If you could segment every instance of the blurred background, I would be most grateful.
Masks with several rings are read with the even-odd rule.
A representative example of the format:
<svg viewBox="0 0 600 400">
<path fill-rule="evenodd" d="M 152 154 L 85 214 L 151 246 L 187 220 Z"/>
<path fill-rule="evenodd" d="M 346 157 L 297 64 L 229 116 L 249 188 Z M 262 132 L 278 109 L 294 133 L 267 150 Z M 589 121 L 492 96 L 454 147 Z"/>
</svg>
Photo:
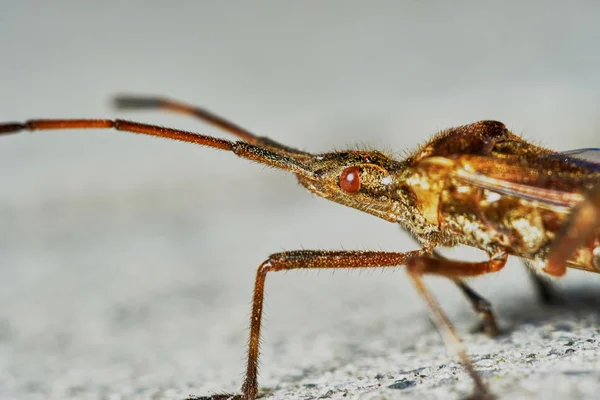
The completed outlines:
<svg viewBox="0 0 600 400">
<path fill-rule="evenodd" d="M 65 1 L 2 1 L 0 9 L 0 121 L 68 117 L 119 117 L 226 137 L 227 135 L 190 118 L 159 112 L 115 112 L 109 101 L 117 93 L 161 95 L 204 106 L 261 135 L 314 152 L 360 146 L 388 150 L 401 156 L 444 128 L 494 118 L 528 139 L 558 150 L 600 146 L 600 7 L 592 2 L 493 2 L 333 1 L 325 2 Z M 10 135 L 0 139 L 0 398 L 171 398 L 239 388 L 242 378 L 250 301 L 256 267 L 272 252 L 296 249 L 377 249 L 401 251 L 415 248 L 397 226 L 309 195 L 289 175 L 240 160 L 229 154 L 186 144 L 110 131 L 71 131 Z M 273 389 L 297 376 L 317 379 L 326 368 L 334 368 L 370 354 L 397 353 L 424 332 L 436 338 L 425 308 L 402 270 L 395 272 L 297 272 L 268 275 L 261 383 Z M 473 281 L 473 286 L 494 303 L 502 319 L 511 324 L 511 310 L 531 310 L 524 318 L 536 316 L 536 296 L 518 259 L 500 273 Z M 432 278 L 428 282 L 463 334 L 477 321 L 459 292 L 448 281 Z M 572 271 L 559 283 L 562 293 L 598 292 L 600 278 Z M 447 253 L 459 257 L 481 258 L 477 252 L 461 249 Z"/>
</svg>

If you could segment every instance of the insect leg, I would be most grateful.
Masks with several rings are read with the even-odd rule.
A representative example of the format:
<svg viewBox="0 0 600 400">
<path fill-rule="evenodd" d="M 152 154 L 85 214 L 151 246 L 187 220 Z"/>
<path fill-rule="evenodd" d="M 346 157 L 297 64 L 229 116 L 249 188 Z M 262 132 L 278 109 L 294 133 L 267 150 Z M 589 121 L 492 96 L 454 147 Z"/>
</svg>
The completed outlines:
<svg viewBox="0 0 600 400">
<path fill-rule="evenodd" d="M 454 282 L 470 302 L 474 310 L 481 318 L 481 324 L 477 330 L 481 329 L 486 334 L 491 337 L 497 336 L 499 334 L 499 330 L 494 312 L 493 312 L 491 303 L 486 299 L 480 295 L 473 289 L 460 279 L 453 279 Z"/>
<path fill-rule="evenodd" d="M 480 330 L 491 337 L 497 336 L 499 332 L 497 320 L 492 308 L 492 305 L 489 301 L 479 294 L 465 282 L 461 279 L 455 278 L 451 280 L 453 281 L 465 296 L 470 303 L 475 312 L 480 316 L 481 320 L 480 325 L 477 330 Z M 447 259 L 442 255 L 437 250 L 433 250 L 432 255 L 440 259 Z M 413 240 L 422 245 L 418 238 L 409 231 L 403 230 L 410 235 Z"/>
<path fill-rule="evenodd" d="M 428 255 L 429 249 L 415 251 L 403 253 L 356 251 L 322 251 L 300 250 L 273 254 L 259 266 L 256 276 L 251 317 L 246 375 L 240 395 L 230 395 L 226 394 L 194 398 L 198 400 L 223 400 L 227 399 L 244 400 L 255 400 L 258 393 L 258 366 L 260 334 L 266 275 L 270 272 L 297 269 L 360 268 L 395 267 L 406 264 L 409 268 L 409 273 L 419 291 L 426 299 L 435 315 L 435 320 L 448 345 L 459 351 L 460 358 L 475 382 L 477 394 L 487 394 L 487 389 L 475 371 L 459 339 L 446 316 L 423 284 L 421 277 L 422 273 L 432 273 L 454 278 L 479 275 L 501 269 L 506 261 L 506 257 L 479 263 L 470 263 L 436 259 Z"/>
<path fill-rule="evenodd" d="M 470 302 L 474 311 L 481 317 L 481 331 L 491 337 L 497 336 L 499 334 L 499 330 L 496 317 L 492 309 L 492 305 L 489 301 L 479 294 L 465 282 L 459 278 L 453 278 L 452 280 Z M 447 259 L 441 255 L 435 249 L 432 254 L 439 259 Z"/>
<path fill-rule="evenodd" d="M 460 279 L 453 279 L 454 282 L 471 303 L 472 306 L 476 313 L 478 313 L 481 319 L 481 330 L 491 337 L 497 336 L 500 332 L 498 327 L 497 320 L 492 308 L 492 304 L 486 299 L 479 294 L 465 282 Z M 535 288 L 539 299 L 545 304 L 549 305 L 559 303 L 560 299 L 551 281 L 541 276 L 523 261 L 524 264 Z"/>
<path fill-rule="evenodd" d="M 550 275 L 559 277 L 565 274 L 567 261 L 573 256 L 576 250 L 590 241 L 598 231 L 600 227 L 600 184 L 598 184 L 585 194 L 585 198 L 578 204 L 572 212 L 571 216 L 558 233 L 552 243 L 547 259 L 544 271 Z M 593 255 L 592 263 L 596 268 L 600 269 L 600 256 Z"/>
<path fill-rule="evenodd" d="M 489 397 L 489 393 L 483 381 L 475 369 L 460 339 L 450 321 L 436 300 L 423 282 L 422 275 L 427 274 L 439 275 L 454 279 L 465 277 L 475 276 L 498 271 L 503 268 L 507 260 L 507 255 L 503 253 L 485 262 L 464 262 L 437 258 L 433 256 L 422 256 L 410 260 L 407 265 L 407 271 L 418 291 L 427 302 L 433 317 L 433 320 L 447 345 L 455 350 L 475 384 L 475 391 L 474 396 L 481 398 Z"/>
<path fill-rule="evenodd" d="M 186 104 L 178 101 L 160 97 L 144 96 L 121 95 L 114 98 L 114 105 L 119 109 L 159 109 L 178 113 L 195 117 L 207 123 L 234 135 L 246 142 L 255 145 L 292 154 L 297 157 L 302 156 L 308 156 L 311 154 L 306 152 L 283 145 L 266 137 L 260 137 L 230 121 L 205 109 Z"/>
<path fill-rule="evenodd" d="M 550 280 L 542 276 L 531 267 L 528 265 L 527 261 L 523 260 L 524 264 L 527 268 L 528 273 L 535 287 L 539 300 L 547 305 L 560 303 L 560 299 L 557 293 L 555 288 Z"/>
<path fill-rule="evenodd" d="M 245 379 L 241 391 L 242 395 L 218 395 L 194 398 L 208 400 L 223 400 L 227 399 L 244 400 L 255 400 L 258 393 L 258 367 L 260 335 L 266 275 L 270 272 L 300 269 L 376 268 L 381 267 L 397 267 L 405 264 L 410 258 L 422 256 L 427 250 L 420 250 L 402 253 L 365 251 L 321 251 L 299 250 L 273 254 L 258 267 L 255 281 L 251 315 L 247 362 Z"/>
</svg>

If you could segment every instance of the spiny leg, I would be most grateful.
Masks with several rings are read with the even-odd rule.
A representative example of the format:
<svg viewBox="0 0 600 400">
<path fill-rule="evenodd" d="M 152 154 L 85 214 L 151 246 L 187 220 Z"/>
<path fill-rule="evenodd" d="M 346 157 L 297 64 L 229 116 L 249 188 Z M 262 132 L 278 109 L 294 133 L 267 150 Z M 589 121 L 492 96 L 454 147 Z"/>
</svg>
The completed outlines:
<svg viewBox="0 0 600 400">
<path fill-rule="evenodd" d="M 474 310 L 481 318 L 481 324 L 476 329 L 476 331 L 481 331 L 491 337 L 497 336 L 499 334 L 499 330 L 495 315 L 492 309 L 492 304 L 486 299 L 480 295 L 473 289 L 460 279 L 453 279 L 454 282 L 465 296 L 470 302 Z"/>
<path fill-rule="evenodd" d="M 490 302 L 478 293 L 463 280 L 459 278 L 453 278 L 452 280 L 471 304 L 472 308 L 480 316 L 480 324 L 475 330 L 483 332 L 490 337 L 498 336 L 499 330 L 496 317 L 493 311 L 491 302 Z M 434 250 L 433 255 L 438 258 L 448 260 L 446 258 Z"/>
<path fill-rule="evenodd" d="M 251 320 L 246 376 L 242 389 L 245 400 L 253 400 L 258 392 L 257 372 L 258 366 L 260 332 L 261 326 L 265 280 L 268 272 L 298 269 L 323 269 L 397 267 L 405 264 L 409 259 L 423 255 L 426 251 L 420 250 L 403 253 L 396 253 L 357 251 L 322 251 L 301 250 L 272 254 L 258 269 L 255 284 Z"/>
<path fill-rule="evenodd" d="M 402 253 L 357 251 L 321 251 L 301 250 L 273 254 L 259 266 L 256 277 L 252 309 L 246 373 L 241 395 L 218 395 L 203 397 L 195 397 L 196 400 L 222 400 L 226 399 L 247 400 L 255 400 L 258 392 L 258 368 L 259 348 L 265 281 L 268 272 L 298 269 L 361 268 L 395 267 L 408 264 L 410 274 L 420 293 L 425 296 L 435 316 L 435 321 L 448 345 L 457 350 L 462 362 L 475 382 L 477 394 L 487 394 L 487 389 L 473 367 L 448 319 L 423 285 L 421 279 L 421 274 L 425 273 L 442 275 L 452 278 L 475 276 L 501 269 L 506 261 L 506 257 L 478 263 L 470 263 L 436 259 L 428 255 L 429 249 Z"/>
<path fill-rule="evenodd" d="M 575 208 L 572 212 L 570 217 L 558 233 L 554 239 L 548 255 L 544 271 L 553 276 L 560 277 L 566 273 L 566 266 L 568 261 L 575 253 L 577 249 L 584 246 L 588 243 L 593 243 L 598 241 L 593 239 L 597 234 L 600 227 L 600 184 L 598 184 L 584 194 L 584 198 Z M 600 254 L 597 254 L 597 248 L 592 249 L 592 264 L 596 268 L 600 270 Z"/>
<path fill-rule="evenodd" d="M 260 137 L 232 122 L 205 109 L 180 102 L 175 100 L 160 97 L 144 96 L 120 95 L 115 97 L 114 103 L 117 108 L 122 110 L 131 109 L 135 110 L 146 109 L 157 109 L 180 113 L 198 118 L 203 121 L 236 136 L 244 141 L 258 146 L 280 151 L 296 156 L 294 157 L 310 156 L 310 153 L 283 145 L 267 137 Z"/>
<path fill-rule="evenodd" d="M 422 256 L 430 250 L 419 250 L 401 253 L 391 252 L 356 251 L 326 251 L 298 250 L 273 254 L 258 267 L 255 282 L 250 327 L 246 373 L 241 395 L 224 394 L 192 398 L 198 400 L 223 400 L 227 399 L 244 400 L 253 400 L 257 397 L 258 389 L 258 367 L 260 332 L 261 328 L 265 281 L 268 272 L 293 270 L 298 269 L 329 269 L 364 268 L 397 267 L 404 264 L 412 258 Z"/>
<path fill-rule="evenodd" d="M 475 383 L 475 391 L 472 397 L 479 398 L 487 398 L 491 397 L 483 381 L 475 369 L 462 343 L 453 326 L 434 297 L 426 287 L 422 279 L 422 275 L 429 274 L 444 276 L 453 279 L 475 276 L 498 271 L 504 267 L 508 256 L 504 253 L 500 253 L 486 262 L 464 262 L 424 256 L 412 259 L 407 263 L 407 271 L 418 291 L 427 302 L 432 313 L 434 322 L 448 346 L 454 349 L 459 356 L 465 368 Z"/>
<path fill-rule="evenodd" d="M 491 303 L 472 288 L 463 280 L 458 278 L 451 279 L 457 286 L 470 303 L 475 312 L 480 316 L 480 323 L 475 330 L 483 332 L 491 337 L 497 336 L 499 333 L 497 319 L 493 311 Z M 402 229 L 409 234 L 414 241 L 421 245 L 423 245 L 420 240 L 409 231 Z M 436 250 L 432 250 L 432 255 L 440 259 L 447 259 Z"/>
</svg>

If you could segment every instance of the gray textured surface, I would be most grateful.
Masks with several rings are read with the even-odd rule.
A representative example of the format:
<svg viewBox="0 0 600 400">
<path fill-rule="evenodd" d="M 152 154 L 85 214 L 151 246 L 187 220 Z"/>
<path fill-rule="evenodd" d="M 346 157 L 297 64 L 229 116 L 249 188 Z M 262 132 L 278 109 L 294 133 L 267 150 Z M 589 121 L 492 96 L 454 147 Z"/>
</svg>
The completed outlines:
<svg viewBox="0 0 600 400">
<path fill-rule="evenodd" d="M 420 5 L 414 2 L 309 3 L 107 2 L 101 3 L 3 1 L 0 13 L 0 121 L 38 117 L 116 117 L 106 101 L 116 92 L 163 94 L 208 107 L 253 130 L 290 144 L 318 151 L 358 145 L 402 151 L 415 146 L 437 130 L 485 118 L 501 119 L 516 131 L 556 149 L 598 146 L 600 95 L 599 9 L 574 2 L 566 9 L 546 3 Z M 167 399 L 239 388 L 242 376 L 254 268 L 271 252 L 299 248 L 409 249 L 413 245 L 393 225 L 305 194 L 293 178 L 208 149 L 119 133 L 81 131 L 2 137 L 0 152 L 0 399 Z M 293 273 L 269 276 L 260 383 L 278 399 L 344 398 L 448 398 L 468 394 L 471 385 L 428 321 L 426 310 L 401 270 L 394 273 Z M 559 284 L 567 303 L 557 310 L 539 308 L 523 269 L 514 259 L 502 273 L 472 282 L 496 306 L 508 334 L 498 340 L 467 334 L 476 319 L 451 284 L 439 279 L 427 279 L 467 342 L 469 351 L 494 392 L 504 398 L 593 398 L 600 389 L 599 277 L 572 272 Z M 223 135 L 189 119 L 158 113 L 132 113 L 118 116 Z M 453 256 L 478 257 L 476 252 L 457 250 Z"/>
</svg>

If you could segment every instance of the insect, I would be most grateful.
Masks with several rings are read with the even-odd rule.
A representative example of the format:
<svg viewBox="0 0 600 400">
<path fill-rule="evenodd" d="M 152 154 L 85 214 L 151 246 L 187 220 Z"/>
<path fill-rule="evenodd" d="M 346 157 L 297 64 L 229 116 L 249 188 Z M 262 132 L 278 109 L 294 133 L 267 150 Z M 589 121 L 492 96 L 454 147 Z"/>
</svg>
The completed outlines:
<svg viewBox="0 0 600 400">
<path fill-rule="evenodd" d="M 73 129 L 113 129 L 183 141 L 232 152 L 239 157 L 291 172 L 308 191 L 343 205 L 351 207 L 399 225 L 419 243 L 420 249 L 406 252 L 297 250 L 272 254 L 258 266 L 254 288 L 245 379 L 239 395 L 212 395 L 203 399 L 237 399 L 254 400 L 258 394 L 258 374 L 259 344 L 266 276 L 271 272 L 298 269 L 351 268 L 397 268 L 404 265 L 416 289 L 428 304 L 434 321 L 447 344 L 455 350 L 474 383 L 474 394 L 485 398 L 490 392 L 474 368 L 449 320 L 423 282 L 423 275 L 432 274 L 447 277 L 456 283 L 481 315 L 484 330 L 493 335 L 499 330 L 489 304 L 461 279 L 500 271 L 511 254 L 529 262 L 538 271 L 556 278 L 564 275 L 568 267 L 600 273 L 600 149 L 584 149 L 560 153 L 537 146 L 512 133 L 499 121 L 483 121 L 442 131 L 403 160 L 380 152 L 351 150 L 314 154 L 283 145 L 266 137 L 260 137 L 208 111 L 171 100 L 151 97 L 121 96 L 116 98 L 117 107 L 123 109 L 162 109 L 197 117 L 238 137 L 241 141 L 230 141 L 200 134 L 118 119 L 37 119 L 24 122 L 0 124 L 0 135 L 26 131 Z M 437 252 L 436 248 L 456 246 L 460 244 L 482 249 L 488 257 L 484 262 L 469 262 L 447 259 Z"/>
</svg>

